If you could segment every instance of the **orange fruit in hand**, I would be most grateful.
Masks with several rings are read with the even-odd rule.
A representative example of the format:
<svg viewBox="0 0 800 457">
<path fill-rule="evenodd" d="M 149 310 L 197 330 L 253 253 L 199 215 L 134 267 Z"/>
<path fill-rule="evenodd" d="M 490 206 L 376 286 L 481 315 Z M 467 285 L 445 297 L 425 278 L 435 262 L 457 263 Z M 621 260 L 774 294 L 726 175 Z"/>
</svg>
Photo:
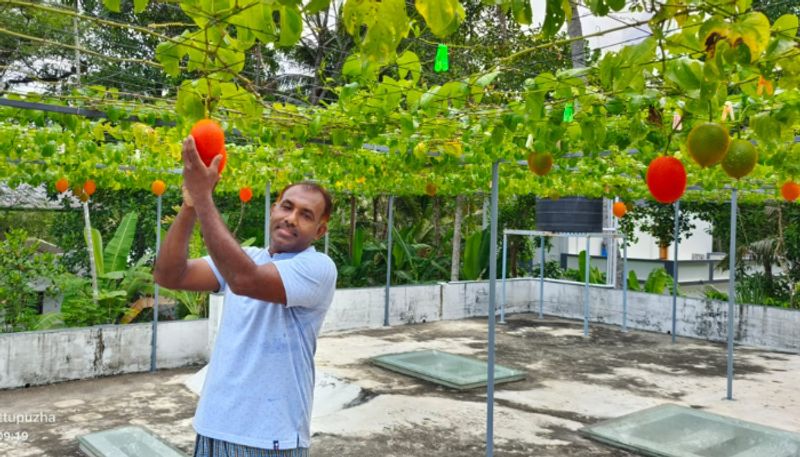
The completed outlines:
<svg viewBox="0 0 800 457">
<path fill-rule="evenodd" d="M 793 181 L 787 181 L 781 188 L 781 193 L 784 199 L 790 202 L 796 201 L 799 196 L 800 198 L 800 184 L 798 184 Z"/>
<path fill-rule="evenodd" d="M 201 159 L 206 166 L 210 165 L 215 156 L 222 154 L 223 158 L 219 165 L 220 174 L 224 168 L 226 157 L 224 132 L 218 123 L 210 119 L 203 119 L 194 124 L 191 130 L 191 135 L 194 139 L 197 150 Z"/>
<path fill-rule="evenodd" d="M 683 194 L 686 187 L 687 177 L 685 169 L 682 163 L 677 158 L 669 156 L 662 156 L 653 160 L 648 167 L 646 178 L 647 185 L 652 195 L 658 202 L 666 204 L 672 203 L 678 200 Z"/>
<path fill-rule="evenodd" d="M 528 166 L 531 171 L 539 176 L 543 176 L 549 173 L 553 164 L 553 156 L 549 153 L 539 153 L 533 152 L 527 157 Z"/>
<path fill-rule="evenodd" d="M 621 202 L 615 202 L 613 206 L 613 212 L 614 216 L 618 218 L 622 218 L 626 213 L 627 211 L 627 207 L 625 203 Z"/>
<path fill-rule="evenodd" d="M 55 189 L 60 193 L 64 193 L 68 188 L 68 181 L 66 178 L 62 177 L 62 178 L 58 179 L 55 184 Z"/>
<path fill-rule="evenodd" d="M 727 153 L 730 143 L 730 137 L 726 128 L 719 124 L 715 123 L 704 123 L 694 127 L 689 134 L 687 142 L 688 152 L 697 163 L 703 168 L 714 165 L 721 162 Z"/>
<path fill-rule="evenodd" d="M 239 197 L 242 202 L 245 203 L 249 202 L 252 199 L 253 193 L 250 187 L 242 187 L 239 191 Z"/>
<path fill-rule="evenodd" d="M 166 188 L 166 184 L 161 180 L 154 180 L 151 186 L 151 190 L 156 196 L 160 196 L 165 192 Z"/>
<path fill-rule="evenodd" d="M 749 174 L 754 168 L 758 159 L 758 153 L 753 144 L 748 141 L 737 139 L 732 140 L 727 153 L 721 164 L 722 167 L 727 174 L 735 179 L 739 179 Z"/>
<path fill-rule="evenodd" d="M 84 193 L 88 196 L 90 196 L 94 194 L 96 190 L 96 185 L 94 181 L 90 179 L 85 182 L 83 186 Z"/>
</svg>

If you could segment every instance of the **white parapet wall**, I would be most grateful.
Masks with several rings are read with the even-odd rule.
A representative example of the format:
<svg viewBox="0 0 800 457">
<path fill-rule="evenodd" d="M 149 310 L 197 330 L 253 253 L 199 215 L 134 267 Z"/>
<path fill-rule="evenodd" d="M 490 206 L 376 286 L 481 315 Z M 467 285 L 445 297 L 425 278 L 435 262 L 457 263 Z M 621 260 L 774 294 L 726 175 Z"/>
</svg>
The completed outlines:
<svg viewBox="0 0 800 457">
<path fill-rule="evenodd" d="M 389 304 L 389 324 L 414 323 L 488 316 L 489 305 L 489 285 L 487 281 L 466 281 L 417 286 L 392 287 Z M 800 352 L 800 311 L 755 305 L 735 305 L 734 310 L 736 343 L 790 352 Z M 384 318 L 384 289 L 380 288 L 338 289 L 322 330 L 326 332 L 383 326 Z M 676 333 L 680 336 L 719 341 L 726 339 L 728 303 L 704 299 L 678 297 L 676 303 Z M 627 292 L 627 324 L 628 328 L 665 333 L 672 332 L 672 296 Z M 543 312 L 549 316 L 583 319 L 585 287 L 581 284 L 545 280 Z M 623 291 L 609 287 L 589 286 L 589 318 L 591 322 L 621 325 L 623 317 Z M 510 313 L 537 312 L 539 308 L 539 279 L 521 278 L 507 281 L 505 312 Z M 502 298 L 502 283 L 497 281 L 498 308 Z"/>
<path fill-rule="evenodd" d="M 151 324 L 139 324 L 98 326 L 88 328 L 0 334 L 0 389 L 45 384 L 55 382 L 150 370 Z M 489 283 L 485 281 L 465 281 L 414 286 L 398 286 L 390 290 L 388 325 L 399 325 L 487 316 L 489 308 Z M 214 343 L 223 304 L 223 295 L 212 295 L 210 299 L 210 319 L 160 322 L 158 336 L 158 368 L 171 368 L 206 363 Z M 734 310 L 736 342 L 742 344 L 790 352 L 800 352 L 800 311 L 752 305 L 737 305 Z M 360 288 L 356 289 L 338 289 L 322 329 L 323 333 L 384 326 L 384 288 Z M 719 341 L 726 339 L 728 303 L 708 300 L 678 297 L 676 327 L 679 336 Z M 671 331 L 672 296 L 628 292 L 627 322 L 628 328 L 665 333 Z M 544 313 L 548 316 L 583 319 L 584 285 L 547 280 L 544 284 Z M 591 322 L 621 325 L 623 316 L 622 291 L 593 285 L 589 290 L 589 318 Z M 507 281 L 505 310 L 508 314 L 539 311 L 539 279 L 521 278 Z M 503 295 L 502 283 L 497 281 L 498 307 Z"/>
<path fill-rule="evenodd" d="M 151 323 L 123 325 L 107 325 L 72 329 L 0 334 L 0 389 L 39 385 L 62 381 L 126 373 L 148 371 L 151 364 Z M 208 328 L 207 320 L 169 321 L 159 323 L 157 343 L 157 368 L 172 368 L 203 363 L 207 360 Z"/>
</svg>

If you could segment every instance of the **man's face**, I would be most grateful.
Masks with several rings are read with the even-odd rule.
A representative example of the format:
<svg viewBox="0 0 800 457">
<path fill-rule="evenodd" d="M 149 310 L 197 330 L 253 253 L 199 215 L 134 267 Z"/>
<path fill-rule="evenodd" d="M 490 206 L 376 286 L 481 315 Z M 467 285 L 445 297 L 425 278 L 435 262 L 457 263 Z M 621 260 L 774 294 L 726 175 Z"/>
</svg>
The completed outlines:
<svg viewBox="0 0 800 457">
<path fill-rule="evenodd" d="M 322 220 L 325 204 L 324 199 L 320 192 L 307 188 L 302 185 L 297 185 L 286 190 L 279 201 L 272 206 L 270 216 L 270 250 L 273 254 L 280 252 L 299 252 L 304 250 L 327 231 L 327 222 Z"/>
</svg>

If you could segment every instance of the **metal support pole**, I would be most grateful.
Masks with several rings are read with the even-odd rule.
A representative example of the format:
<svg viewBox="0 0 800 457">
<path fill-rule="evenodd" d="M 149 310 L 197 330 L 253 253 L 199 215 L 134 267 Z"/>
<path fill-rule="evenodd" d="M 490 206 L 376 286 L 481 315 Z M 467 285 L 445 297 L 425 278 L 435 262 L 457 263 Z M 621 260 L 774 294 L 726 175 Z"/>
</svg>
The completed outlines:
<svg viewBox="0 0 800 457">
<path fill-rule="evenodd" d="M 622 326 L 623 332 L 627 332 L 627 304 L 628 282 L 628 272 L 627 243 L 625 237 L 623 237 L 623 276 L 622 280 L 623 284 L 623 309 Z"/>
<path fill-rule="evenodd" d="M 87 246 L 92 286 L 93 300 L 97 303 L 99 292 L 97 278 L 97 267 L 95 261 L 94 253 L 95 249 L 89 210 L 88 202 L 83 202 L 83 208 L 85 227 L 85 234 L 87 242 Z"/>
<path fill-rule="evenodd" d="M 384 312 L 384 326 L 389 326 L 389 313 L 390 291 L 391 270 L 392 262 L 392 243 L 393 221 L 393 206 L 394 196 L 389 195 L 388 204 L 388 229 L 387 252 L 387 269 L 386 278 Z"/>
<path fill-rule="evenodd" d="M 265 188 L 265 214 L 264 235 L 264 239 L 265 249 L 269 249 L 270 237 L 270 233 L 269 228 L 270 222 L 271 200 L 271 183 L 268 181 Z"/>
<path fill-rule="evenodd" d="M 150 371 L 154 373 L 157 369 L 157 336 L 159 307 L 159 285 L 156 283 L 154 287 L 154 299 L 151 338 L 151 362 Z M 156 259 L 159 253 L 160 247 L 161 216 L 162 210 L 162 196 L 158 195 L 157 200 L 156 229 L 156 245 L 155 247 Z"/>
<path fill-rule="evenodd" d="M 735 272 L 736 250 L 737 209 L 737 189 L 734 187 L 732 191 L 731 200 L 731 210 L 729 260 L 728 308 L 727 349 L 727 399 L 732 401 L 733 397 L 732 391 L 733 389 L 733 375 L 734 369 L 733 365 L 734 321 L 735 291 Z"/>
<path fill-rule="evenodd" d="M 326 230 L 326 232 L 324 236 L 324 251 L 325 255 L 328 255 L 329 253 L 329 231 Z"/>
<path fill-rule="evenodd" d="M 540 279 L 539 302 L 539 318 L 542 319 L 543 317 L 544 290 L 544 285 L 545 259 L 545 240 L 544 236 L 540 236 L 541 263 L 540 264 Z"/>
<path fill-rule="evenodd" d="M 533 236 L 529 236 L 528 239 L 532 252 L 535 251 L 535 245 Z M 533 269 L 535 262 L 535 254 L 532 254 L 531 263 L 531 271 L 530 269 L 531 278 L 533 278 Z M 527 312 L 531 311 L 532 304 L 532 300 L 530 300 L 529 302 L 528 300 Z"/>
<path fill-rule="evenodd" d="M 672 338 L 672 342 L 676 343 L 676 331 L 677 309 L 677 299 L 678 277 L 678 261 L 679 239 L 679 230 L 680 208 L 679 200 L 674 203 L 675 210 L 674 233 L 674 248 L 673 271 L 673 289 L 672 293 L 673 297 L 672 304 L 672 326 L 671 330 Z"/>
<path fill-rule="evenodd" d="M 492 166 L 491 210 L 490 233 L 489 279 L 488 344 L 487 402 L 486 457 L 493 457 L 493 413 L 495 370 L 495 315 L 497 270 L 496 265 L 496 256 L 497 226 L 499 174 L 499 162 L 495 161 Z"/>
<path fill-rule="evenodd" d="M 500 309 L 500 324 L 505 324 L 505 322 L 506 287 L 507 265 L 506 267 L 507 257 L 507 247 L 508 239 L 507 234 L 503 233 L 502 258 L 502 297 Z"/>
<path fill-rule="evenodd" d="M 585 277 L 584 300 L 584 337 L 588 337 L 589 333 L 589 282 L 591 265 L 590 248 L 590 237 L 587 236 L 586 240 L 585 261 Z"/>
<path fill-rule="evenodd" d="M 603 239 L 606 249 L 606 284 L 616 286 L 615 282 L 616 278 L 615 261 L 615 246 L 616 238 L 612 237 L 606 237 Z M 603 201 L 603 214 L 605 218 L 603 225 L 603 232 L 607 234 L 607 230 L 614 230 L 614 222 L 613 209 L 614 199 L 604 198 Z"/>
<path fill-rule="evenodd" d="M 82 13 L 81 2 L 80 0 L 76 0 L 75 9 L 77 14 L 73 19 L 73 24 L 74 42 L 75 48 L 74 53 L 75 77 L 76 85 L 81 86 L 81 79 L 80 48 L 81 44 L 80 41 L 79 18 Z"/>
<path fill-rule="evenodd" d="M 489 199 L 487 199 L 484 194 L 484 197 L 482 211 L 482 230 L 484 230 L 488 227 L 489 221 L 488 215 L 489 205 Z"/>
</svg>

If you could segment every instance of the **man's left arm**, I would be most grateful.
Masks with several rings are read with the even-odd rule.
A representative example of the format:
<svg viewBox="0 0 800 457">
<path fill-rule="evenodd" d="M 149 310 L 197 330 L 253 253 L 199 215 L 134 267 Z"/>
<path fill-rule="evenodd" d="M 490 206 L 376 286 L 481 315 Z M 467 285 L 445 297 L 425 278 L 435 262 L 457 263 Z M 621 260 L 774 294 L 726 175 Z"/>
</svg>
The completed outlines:
<svg viewBox="0 0 800 457">
<path fill-rule="evenodd" d="M 280 275 L 274 264 L 270 263 L 259 266 L 244 252 L 234 237 L 225 225 L 211 197 L 195 202 L 195 210 L 200 221 L 202 235 L 209 253 L 213 260 L 215 265 L 231 289 L 235 294 L 245 296 L 264 301 L 286 305 L 287 301 L 284 285 Z"/>
<path fill-rule="evenodd" d="M 219 179 L 218 166 L 222 156 L 217 155 L 208 167 L 201 161 L 193 140 L 190 135 L 184 142 L 183 153 L 184 170 L 183 171 L 184 185 L 193 202 L 195 211 L 199 220 L 205 244 L 214 264 L 231 289 L 236 294 L 264 301 L 286 305 L 287 301 L 284 285 L 277 268 L 271 263 L 259 266 L 244 252 L 235 238 L 225 225 L 213 200 L 213 190 Z"/>
</svg>

